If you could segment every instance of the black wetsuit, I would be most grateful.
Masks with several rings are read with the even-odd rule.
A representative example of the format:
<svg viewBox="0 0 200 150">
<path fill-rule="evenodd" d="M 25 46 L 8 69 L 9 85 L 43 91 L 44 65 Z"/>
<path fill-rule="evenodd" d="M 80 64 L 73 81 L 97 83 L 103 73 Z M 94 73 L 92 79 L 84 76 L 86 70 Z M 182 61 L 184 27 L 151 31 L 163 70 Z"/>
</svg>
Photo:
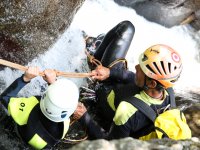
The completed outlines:
<svg viewBox="0 0 200 150">
<path fill-rule="evenodd" d="M 87 126 L 89 135 L 90 135 L 91 139 L 97 139 L 101 138 L 112 139 L 116 139 L 130 136 L 136 138 L 138 138 L 151 132 L 152 132 L 153 123 L 145 116 L 132 105 L 124 100 L 129 97 L 139 93 L 143 90 L 136 86 L 135 81 L 135 73 L 129 71 L 124 68 L 124 64 L 119 63 L 111 68 L 110 69 L 110 76 L 108 80 L 101 82 L 99 86 L 96 91 L 96 94 L 98 99 L 98 103 L 100 114 L 104 116 L 105 121 L 113 122 L 103 129 L 94 121 L 87 112 L 84 115 L 80 120 L 83 125 Z M 101 60 L 103 66 L 108 66 L 117 59 L 121 58 L 125 58 L 127 52 L 131 43 L 134 33 L 135 29 L 132 23 L 128 21 L 123 21 L 116 26 L 107 33 L 104 38 L 101 44 L 94 55 L 96 59 Z M 169 96 L 165 93 L 165 99 L 158 104 L 155 99 L 150 102 L 151 107 L 156 110 L 166 106 L 169 102 Z M 108 103 L 108 100 L 110 97 L 114 99 L 114 104 L 115 110 L 112 109 Z M 109 127 L 109 132 L 106 132 L 104 129 L 108 129 Z M 124 110 L 123 108 L 128 108 Z"/>
<path fill-rule="evenodd" d="M 103 107 L 104 109 L 101 113 L 104 118 L 109 121 L 112 122 L 115 112 L 111 109 L 107 102 L 107 97 L 109 93 L 113 90 L 116 96 L 115 97 L 115 106 L 117 107 L 123 98 L 128 98 L 126 97 L 132 96 L 139 92 L 141 89 L 135 85 L 135 73 L 126 69 L 124 63 L 118 63 L 112 67 L 110 67 L 110 76 L 108 80 L 101 82 L 96 91 L 96 93 L 98 100 L 98 104 L 100 111 Z M 99 46 L 94 55 L 95 58 L 101 61 L 102 65 L 108 67 L 113 62 L 117 59 L 124 58 L 125 58 L 133 38 L 135 31 L 134 25 L 129 21 L 124 21 L 122 22 L 121 22 L 108 32 L 105 36 L 102 42 Z"/>
<path fill-rule="evenodd" d="M 63 134 L 63 122 L 59 122 L 59 123 L 51 121 L 44 116 L 40 109 L 39 104 L 37 104 L 32 110 L 28 120 L 27 124 L 23 125 L 17 125 L 18 127 L 18 131 L 20 135 L 21 138 L 26 142 L 28 142 L 30 139 L 32 135 L 32 134 L 37 133 L 43 138 L 45 139 L 48 144 L 44 147 L 47 148 L 51 148 L 49 147 L 53 146 L 62 138 Z M 3 105 L 7 108 L 9 107 L 10 100 L 17 97 L 17 95 L 19 92 L 28 82 L 24 82 L 23 77 L 24 76 L 21 76 L 14 81 L 0 96 L 0 100 Z M 41 96 L 35 96 L 38 101 L 40 100 Z M 31 127 L 30 124 L 32 124 L 33 126 Z M 36 128 L 39 127 L 39 130 Z M 18 107 L 20 106 L 16 106 L 16 108 Z M 33 122 L 31 123 L 29 124 L 29 122 Z"/>
</svg>

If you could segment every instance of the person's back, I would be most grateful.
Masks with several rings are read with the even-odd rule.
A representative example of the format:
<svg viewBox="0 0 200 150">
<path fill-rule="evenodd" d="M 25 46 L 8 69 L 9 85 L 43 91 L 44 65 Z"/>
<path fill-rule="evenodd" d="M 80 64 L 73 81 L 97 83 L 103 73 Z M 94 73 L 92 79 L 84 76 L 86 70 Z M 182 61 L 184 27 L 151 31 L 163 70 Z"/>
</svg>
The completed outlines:
<svg viewBox="0 0 200 150">
<path fill-rule="evenodd" d="M 119 70 L 119 68 L 108 68 L 101 66 L 97 67 L 93 72 L 93 79 L 104 80 L 108 79 L 112 81 L 112 79 L 119 81 L 128 78 L 129 82 L 132 81 L 131 83 L 136 84 L 138 88 L 143 90 L 136 94 L 135 96 L 142 100 L 152 107 L 156 111 L 160 111 L 164 109 L 170 103 L 169 94 L 175 94 L 172 92 L 167 92 L 166 89 L 172 87 L 176 81 L 178 79 L 182 69 L 182 65 L 180 57 L 176 51 L 169 47 L 165 45 L 158 44 L 148 48 L 145 52 L 141 54 L 139 61 L 139 65 L 136 65 L 136 74 L 132 73 L 127 70 Z M 116 106 L 115 97 L 116 95 L 112 91 L 101 101 L 106 101 L 107 105 L 113 110 L 114 114 L 113 122 L 108 136 L 105 136 L 96 126 L 96 131 L 94 128 L 89 132 L 93 138 L 102 138 L 113 139 L 126 137 L 131 136 L 135 138 L 141 138 L 153 131 L 153 123 L 141 112 L 135 107 L 124 99 L 122 98 Z M 88 119 L 88 114 L 84 114 L 87 117 L 81 118 L 81 121 L 84 125 L 84 122 L 91 122 L 89 131 L 93 125 L 91 119 Z M 105 111 L 103 107 L 102 106 L 102 111 Z"/>
<path fill-rule="evenodd" d="M 175 94 L 170 90 L 166 91 L 166 89 L 171 88 L 175 83 L 175 82 L 179 77 L 182 70 L 182 65 L 180 57 L 176 51 L 169 47 L 165 45 L 158 44 L 150 47 L 143 53 L 141 55 L 139 59 L 139 65 L 136 65 L 136 70 L 135 81 L 136 85 L 144 90 L 134 96 L 143 101 L 150 106 L 156 111 L 154 112 L 160 112 L 164 110 L 170 103 L 170 96 L 168 95 Z M 125 137 L 129 135 L 129 134 L 136 138 L 141 138 L 146 135 L 149 135 L 153 130 L 154 132 L 153 123 L 146 116 L 133 105 L 126 101 L 122 101 L 117 108 L 114 119 L 113 119 L 116 126 L 115 130 L 118 134 L 114 133 L 116 138 Z M 122 132 L 117 132 L 117 130 L 120 131 Z"/>
<path fill-rule="evenodd" d="M 110 70 L 111 75 L 110 75 L 109 79 L 105 80 L 101 79 L 100 84 L 101 85 L 96 86 L 95 90 L 97 99 L 98 99 L 97 104 L 98 102 L 97 106 L 100 107 L 100 114 L 108 120 L 112 121 L 112 119 L 114 116 L 114 112 L 107 103 L 107 98 L 108 96 L 111 100 L 114 95 L 115 103 L 115 107 L 118 105 L 122 98 L 127 98 L 125 97 L 131 96 L 139 92 L 140 88 L 135 85 L 134 82 L 134 73 L 127 70 L 127 66 L 125 58 L 133 38 L 135 30 L 134 25 L 129 21 L 122 21 L 114 27 L 107 33 L 105 35 L 101 34 L 96 38 L 95 38 L 97 41 L 94 40 L 92 43 L 90 39 L 89 45 L 93 45 L 97 44 L 98 39 L 100 39 L 100 45 L 96 46 L 95 53 L 93 54 L 95 59 L 101 61 L 102 65 L 108 67 Z M 97 67 L 96 66 L 89 63 L 89 66 L 93 66 L 91 68 Z M 101 111 L 101 108 L 104 108 L 104 111 Z M 86 45 L 86 50 L 87 48 L 87 44 Z M 89 54 L 90 50 L 88 49 Z M 87 43 L 87 39 L 86 42 Z"/>
<path fill-rule="evenodd" d="M 56 72 L 53 70 L 44 70 L 44 78 L 50 85 L 45 93 L 42 97 L 38 96 L 24 97 L 17 97 L 18 92 L 28 83 L 32 80 L 31 79 L 39 75 L 39 69 L 36 67 L 29 67 L 25 74 L 16 80 L 1 94 L 0 99 L 1 101 L 8 110 L 9 115 L 11 116 L 16 123 L 19 135 L 23 140 L 25 142 L 37 149 L 50 148 L 59 142 L 64 137 L 67 132 L 70 122 L 69 118 L 70 116 L 76 108 L 78 101 L 79 94 L 78 89 L 74 83 L 69 80 L 65 79 L 60 79 L 56 80 Z"/>
</svg>

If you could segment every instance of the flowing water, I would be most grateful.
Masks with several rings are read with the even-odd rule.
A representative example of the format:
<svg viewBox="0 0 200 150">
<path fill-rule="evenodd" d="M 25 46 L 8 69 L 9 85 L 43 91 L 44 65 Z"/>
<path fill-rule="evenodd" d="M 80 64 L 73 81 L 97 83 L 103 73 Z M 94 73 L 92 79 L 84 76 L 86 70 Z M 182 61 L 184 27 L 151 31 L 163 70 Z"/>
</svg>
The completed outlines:
<svg viewBox="0 0 200 150">
<path fill-rule="evenodd" d="M 147 21 L 146 19 L 141 16 L 137 15 L 135 11 L 131 9 L 117 5 L 111 0 L 86 0 L 83 5 L 77 13 L 70 27 L 61 35 L 57 41 L 46 53 L 31 61 L 26 65 L 33 66 L 39 66 L 43 70 L 49 68 L 67 72 L 88 72 L 88 67 L 86 61 L 86 56 L 84 53 L 84 48 L 85 44 L 82 35 L 82 29 L 90 36 L 96 36 L 101 33 L 105 33 L 121 21 L 128 20 L 132 22 L 136 29 L 132 43 L 127 55 L 128 65 L 130 70 L 135 71 L 134 67 L 138 62 L 138 57 L 140 53 L 153 44 L 161 43 L 169 45 L 178 51 L 182 57 L 184 69 L 180 78 L 175 87 L 176 94 L 191 103 L 199 103 L 200 99 L 200 73 L 198 70 L 200 67 L 199 57 L 200 52 L 198 43 L 199 39 L 198 32 L 195 32 L 189 25 L 177 26 L 171 28 L 167 28 L 155 23 Z M 28 96 L 41 94 L 46 86 L 45 82 L 43 81 L 41 77 L 37 77 L 19 93 L 19 96 Z M 0 72 L 0 93 L 18 77 L 21 76 L 23 72 L 16 70 L 11 70 L 10 68 L 6 68 Z M 6 132 L 0 135 L 0 145 L 5 148 L 6 144 L 10 147 L 16 147 L 17 140 L 14 140 L 14 144 L 8 142 L 10 139 Z M 86 80 L 82 79 L 72 78 L 72 80 L 79 86 L 86 84 Z"/>
</svg>

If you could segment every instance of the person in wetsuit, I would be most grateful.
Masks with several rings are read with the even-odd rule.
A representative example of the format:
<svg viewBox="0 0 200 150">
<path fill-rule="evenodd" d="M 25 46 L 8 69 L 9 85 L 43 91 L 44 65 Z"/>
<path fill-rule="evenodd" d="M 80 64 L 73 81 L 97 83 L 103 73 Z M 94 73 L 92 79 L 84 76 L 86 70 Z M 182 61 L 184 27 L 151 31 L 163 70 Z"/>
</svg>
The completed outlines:
<svg viewBox="0 0 200 150">
<path fill-rule="evenodd" d="M 32 96 L 27 98 L 23 97 L 17 97 L 18 92 L 34 78 L 40 74 L 38 67 L 29 67 L 25 73 L 25 74 L 20 77 L 13 82 L 0 96 L 1 103 L 7 108 L 9 114 L 17 125 L 17 132 L 21 139 L 36 149 L 49 149 L 59 142 L 64 137 L 67 132 L 69 127 L 70 120 L 69 118 L 76 108 L 78 103 L 79 93 L 78 88 L 72 81 L 65 79 L 56 79 L 56 71 L 48 69 L 44 71 L 44 80 L 48 82 L 49 85 L 43 96 Z"/>
<path fill-rule="evenodd" d="M 154 134 L 150 134 L 154 132 L 153 123 L 144 114 L 126 100 L 129 97 L 133 96 L 145 102 L 157 112 L 163 110 L 170 102 L 170 95 L 174 95 L 172 88 L 179 77 L 182 69 L 182 63 L 179 54 L 173 49 L 167 45 L 159 44 L 154 45 L 146 49 L 141 55 L 139 59 L 139 64 L 135 65 L 136 73 L 130 71 L 125 68 L 123 63 L 118 63 L 110 68 L 109 65 L 118 58 L 125 58 L 128 49 L 131 43 L 132 38 L 134 34 L 134 27 L 132 23 L 128 21 L 124 21 L 120 23 L 106 34 L 101 44 L 94 55 L 95 58 L 101 60 L 103 66 L 99 66 L 94 70 L 92 72 L 92 78 L 96 79 L 100 81 L 100 85 L 97 89 L 96 92 L 101 113 L 104 115 L 104 119 L 112 121 L 112 122 L 108 129 L 104 129 L 95 122 L 87 111 L 83 104 L 79 103 L 76 111 L 73 116 L 79 120 L 81 124 L 87 127 L 89 135 L 92 139 L 97 139 L 102 138 L 109 139 L 117 139 L 126 137 L 130 137 L 144 139 L 156 138 Z"/>
</svg>

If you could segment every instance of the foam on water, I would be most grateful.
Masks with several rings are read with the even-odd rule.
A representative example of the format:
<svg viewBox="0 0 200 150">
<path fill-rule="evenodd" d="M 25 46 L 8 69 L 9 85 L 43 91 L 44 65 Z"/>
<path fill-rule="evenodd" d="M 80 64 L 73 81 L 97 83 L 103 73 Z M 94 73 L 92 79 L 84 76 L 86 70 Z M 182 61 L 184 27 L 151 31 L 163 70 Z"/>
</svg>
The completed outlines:
<svg viewBox="0 0 200 150">
<path fill-rule="evenodd" d="M 95 36 L 99 35 L 101 33 L 105 33 L 115 26 L 115 25 L 124 20 L 129 20 L 135 25 L 135 34 L 131 45 L 127 55 L 127 59 L 129 63 L 129 69 L 135 71 L 134 67 L 138 62 L 138 58 L 140 53 L 153 44 L 161 43 L 169 45 L 178 51 L 182 58 L 184 68 L 180 79 L 175 87 L 175 88 L 179 93 L 186 92 L 191 90 L 200 93 L 200 73 L 197 71 L 200 65 L 195 59 L 198 52 L 197 42 L 193 38 L 195 33 L 187 26 L 178 26 L 171 28 L 166 28 L 158 24 L 147 21 L 146 19 L 139 15 L 132 9 L 120 6 L 116 4 L 111 0 L 86 0 L 85 2 L 75 16 L 71 25 L 60 37 L 54 45 L 45 53 L 29 63 L 29 65 L 39 66 L 43 70 L 49 68 L 67 72 L 73 72 L 75 71 L 84 72 L 88 71 L 85 59 L 86 57 L 84 53 L 84 41 L 81 32 L 83 29 L 88 35 Z M 5 82 L 5 86 L 1 86 L 1 90 L 3 90 L 16 78 L 23 73 L 20 71 L 14 71 L 7 67 L 5 70 L 0 72 L 0 78 Z M 45 83 L 40 76 L 26 88 L 21 93 L 27 96 L 41 93 L 41 87 L 43 87 Z M 72 80 L 79 86 L 86 83 L 84 79 L 73 79 Z"/>
</svg>

